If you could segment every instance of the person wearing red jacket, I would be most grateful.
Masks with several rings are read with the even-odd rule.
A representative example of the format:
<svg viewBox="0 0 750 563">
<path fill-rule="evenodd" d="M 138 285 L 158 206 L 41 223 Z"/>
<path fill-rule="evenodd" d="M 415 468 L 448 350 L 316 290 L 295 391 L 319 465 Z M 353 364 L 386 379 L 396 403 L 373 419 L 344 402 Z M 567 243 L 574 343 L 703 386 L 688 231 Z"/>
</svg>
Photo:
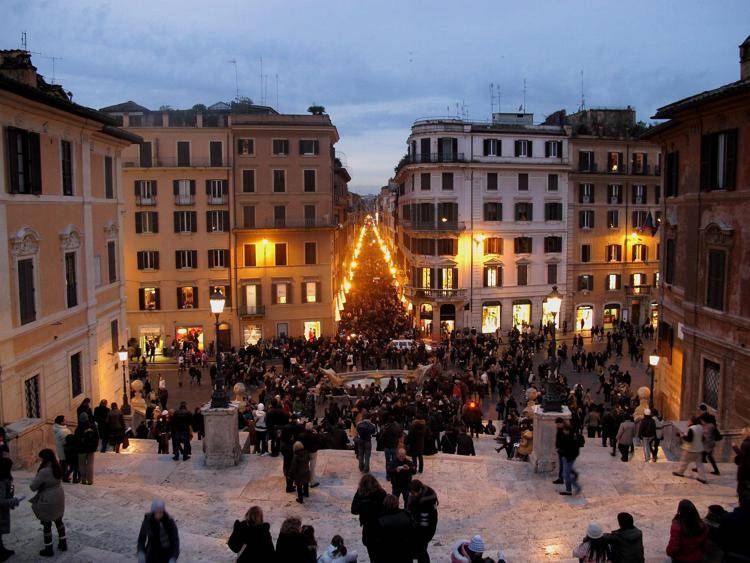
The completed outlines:
<svg viewBox="0 0 750 563">
<path fill-rule="evenodd" d="M 697 563 L 703 561 L 707 545 L 707 529 L 694 504 L 690 500 L 684 499 L 679 502 L 677 513 L 673 519 L 670 531 L 670 538 L 666 550 L 667 555 L 672 558 L 673 563 Z"/>
</svg>

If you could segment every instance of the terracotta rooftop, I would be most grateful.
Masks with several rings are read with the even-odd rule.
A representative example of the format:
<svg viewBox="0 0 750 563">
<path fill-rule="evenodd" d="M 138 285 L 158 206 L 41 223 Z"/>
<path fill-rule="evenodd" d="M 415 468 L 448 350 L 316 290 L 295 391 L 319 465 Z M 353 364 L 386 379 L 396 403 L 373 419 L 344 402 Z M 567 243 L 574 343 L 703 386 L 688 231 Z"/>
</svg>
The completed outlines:
<svg viewBox="0 0 750 563">
<path fill-rule="evenodd" d="M 654 119 L 670 119 L 680 112 L 693 107 L 728 97 L 737 96 L 750 92 L 750 79 L 745 79 L 724 85 L 712 90 L 708 90 L 688 97 L 659 108 L 654 116 L 651 117 Z"/>
</svg>

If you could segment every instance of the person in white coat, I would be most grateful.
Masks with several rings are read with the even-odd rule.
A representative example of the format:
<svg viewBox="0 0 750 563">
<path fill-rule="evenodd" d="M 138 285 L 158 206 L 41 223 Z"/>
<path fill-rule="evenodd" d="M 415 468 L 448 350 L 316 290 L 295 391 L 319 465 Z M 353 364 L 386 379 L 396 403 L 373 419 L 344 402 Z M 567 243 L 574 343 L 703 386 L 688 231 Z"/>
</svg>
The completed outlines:
<svg viewBox="0 0 750 563">
<path fill-rule="evenodd" d="M 358 559 L 357 551 L 348 551 L 344 544 L 343 538 L 339 535 L 336 535 L 332 538 L 331 543 L 323 554 L 317 558 L 318 563 L 356 563 Z"/>
<path fill-rule="evenodd" d="M 72 433 L 65 423 L 65 417 L 62 415 L 58 415 L 54 420 L 53 429 L 53 433 L 55 444 L 55 449 L 62 471 L 62 478 L 63 482 L 70 482 L 71 468 L 67 462 L 64 447 L 66 437 Z"/>
</svg>

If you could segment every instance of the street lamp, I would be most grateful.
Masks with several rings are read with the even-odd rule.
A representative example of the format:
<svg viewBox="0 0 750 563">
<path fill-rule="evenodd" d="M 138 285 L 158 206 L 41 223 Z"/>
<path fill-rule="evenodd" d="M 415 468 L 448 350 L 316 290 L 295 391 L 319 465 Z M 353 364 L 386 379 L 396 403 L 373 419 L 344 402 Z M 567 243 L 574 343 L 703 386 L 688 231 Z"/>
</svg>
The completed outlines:
<svg viewBox="0 0 750 563">
<path fill-rule="evenodd" d="M 220 362 L 220 354 L 218 345 L 219 335 L 219 317 L 223 312 L 226 302 L 226 298 L 222 292 L 217 288 L 209 297 L 211 312 L 215 315 L 216 343 L 216 360 L 215 364 L 216 372 L 215 383 L 211 401 L 211 408 L 226 408 L 229 403 L 229 398 L 225 386 L 224 377 Z"/>
<path fill-rule="evenodd" d="M 548 312 L 552 315 L 553 323 L 552 331 L 553 341 L 555 340 L 556 328 L 557 328 L 556 324 L 557 318 L 561 308 L 562 296 L 558 291 L 557 286 L 553 285 L 551 293 L 546 297 L 547 308 Z"/>
<path fill-rule="evenodd" d="M 123 397 L 122 404 L 123 408 L 122 410 L 125 414 L 129 413 L 129 401 L 128 396 L 129 392 L 128 387 L 128 379 L 126 369 L 126 363 L 128 359 L 128 352 L 122 344 L 117 352 L 118 358 L 121 363 L 123 379 Z"/>
</svg>

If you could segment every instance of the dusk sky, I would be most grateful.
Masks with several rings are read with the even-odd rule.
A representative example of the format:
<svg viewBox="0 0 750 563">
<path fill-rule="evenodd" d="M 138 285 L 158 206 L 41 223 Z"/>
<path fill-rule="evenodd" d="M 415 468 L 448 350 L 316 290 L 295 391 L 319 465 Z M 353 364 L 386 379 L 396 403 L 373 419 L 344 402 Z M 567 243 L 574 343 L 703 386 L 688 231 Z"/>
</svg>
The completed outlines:
<svg viewBox="0 0 750 563">
<path fill-rule="evenodd" d="M 59 58 L 55 63 L 55 80 L 73 92 L 75 102 L 98 108 L 131 99 L 154 110 L 164 103 L 179 109 L 235 97 L 235 74 L 231 59 L 237 60 L 240 94 L 276 107 L 276 79 L 278 75 L 278 111 L 303 114 L 313 101 L 325 106 L 341 135 L 337 148 L 352 173 L 351 189 L 361 193 L 374 192 L 387 181 L 403 153 L 411 122 L 422 117 L 456 115 L 456 104 L 462 104 L 471 120 L 490 119 L 490 82 L 499 85 L 501 111 L 516 111 L 522 102 L 524 77 L 526 81 L 526 106 L 537 122 L 559 107 L 575 112 L 580 103 L 582 70 L 586 107 L 636 107 L 638 118 L 647 121 L 657 107 L 691 94 L 739 79 L 738 46 L 750 32 L 750 4 L 747 0 L 697 1 L 690 0 L 613 2 L 573 0 L 465 2 L 425 1 L 208 1 L 67 1 L 1 0 L 0 48 L 19 48 L 21 33 L 26 30 L 35 65 L 51 81 L 53 56 Z M 261 90 L 260 58 L 267 78 L 266 96 Z"/>
</svg>

